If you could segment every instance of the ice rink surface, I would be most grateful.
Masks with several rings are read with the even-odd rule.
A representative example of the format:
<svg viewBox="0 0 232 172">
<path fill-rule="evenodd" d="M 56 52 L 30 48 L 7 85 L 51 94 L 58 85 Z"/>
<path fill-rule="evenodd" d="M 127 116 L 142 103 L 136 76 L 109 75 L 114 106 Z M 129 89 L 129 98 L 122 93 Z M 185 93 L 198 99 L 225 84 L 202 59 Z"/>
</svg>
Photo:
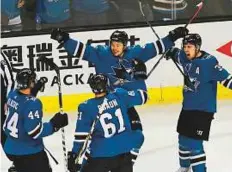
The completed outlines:
<svg viewBox="0 0 232 172">
<path fill-rule="evenodd" d="M 137 108 L 139 112 L 143 125 L 144 129 L 145 141 L 140 154 L 134 167 L 134 172 L 175 172 L 178 168 L 178 149 L 177 140 L 176 125 L 181 106 L 179 103 L 174 105 L 161 105 Z M 207 157 L 207 166 L 208 172 L 232 172 L 232 101 L 220 101 L 218 104 L 218 111 L 215 115 L 215 119 L 213 120 L 211 129 L 210 140 L 204 144 Z M 64 172 L 62 147 L 61 140 L 61 131 L 52 136 L 45 138 L 45 147 L 50 150 L 55 157 L 56 157 L 60 164 L 56 165 L 53 160 L 49 157 L 52 168 L 54 172 Z M 70 150 L 72 146 L 73 136 L 75 127 L 76 117 L 76 112 L 73 112 L 69 120 L 70 124 L 69 126 L 65 128 L 67 149 Z M 1 172 L 6 172 L 11 163 L 6 159 L 1 150 Z"/>
</svg>

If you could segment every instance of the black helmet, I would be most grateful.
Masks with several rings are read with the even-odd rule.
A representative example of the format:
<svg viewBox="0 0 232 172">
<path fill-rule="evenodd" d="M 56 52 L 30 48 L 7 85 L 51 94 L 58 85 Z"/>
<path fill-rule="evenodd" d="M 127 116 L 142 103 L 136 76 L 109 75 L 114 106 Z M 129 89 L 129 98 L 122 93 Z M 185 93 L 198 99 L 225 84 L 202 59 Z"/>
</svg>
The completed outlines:
<svg viewBox="0 0 232 172">
<path fill-rule="evenodd" d="M 36 73 L 32 70 L 28 68 L 24 68 L 20 70 L 19 71 L 16 76 L 17 86 L 18 89 L 25 89 L 30 87 L 31 82 L 36 82 Z"/>
<path fill-rule="evenodd" d="M 106 76 L 102 74 L 95 74 L 93 75 L 89 78 L 88 82 L 94 94 L 95 93 L 102 93 L 107 92 L 107 88 L 108 80 Z"/>
<path fill-rule="evenodd" d="M 202 40 L 199 34 L 189 34 L 185 36 L 182 43 L 184 45 L 188 43 L 195 45 L 200 51 L 200 48 L 202 44 Z"/>
<path fill-rule="evenodd" d="M 126 32 L 117 30 L 115 31 L 114 31 L 110 37 L 110 42 L 114 41 L 119 42 L 120 42 L 125 46 L 127 46 L 128 38 L 128 36 Z"/>
</svg>

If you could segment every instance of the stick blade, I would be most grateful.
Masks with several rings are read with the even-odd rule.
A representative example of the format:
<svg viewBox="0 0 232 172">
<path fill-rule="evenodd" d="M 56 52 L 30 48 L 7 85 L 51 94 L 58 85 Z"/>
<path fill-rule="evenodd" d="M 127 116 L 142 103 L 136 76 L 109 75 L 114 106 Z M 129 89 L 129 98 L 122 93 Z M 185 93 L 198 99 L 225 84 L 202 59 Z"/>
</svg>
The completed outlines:
<svg viewBox="0 0 232 172">
<path fill-rule="evenodd" d="M 201 2 L 196 5 L 198 8 L 202 8 L 203 6 L 203 1 Z"/>
</svg>

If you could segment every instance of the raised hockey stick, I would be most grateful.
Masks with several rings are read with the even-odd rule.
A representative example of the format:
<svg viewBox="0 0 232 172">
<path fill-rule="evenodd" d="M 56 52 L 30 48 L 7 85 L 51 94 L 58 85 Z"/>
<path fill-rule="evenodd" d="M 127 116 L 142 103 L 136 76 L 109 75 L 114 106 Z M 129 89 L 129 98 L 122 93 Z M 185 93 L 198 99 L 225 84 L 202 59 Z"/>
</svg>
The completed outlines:
<svg viewBox="0 0 232 172">
<path fill-rule="evenodd" d="M 195 5 L 197 6 L 197 8 L 193 15 L 188 22 L 189 23 L 186 23 L 184 27 L 187 28 L 187 27 L 191 22 L 192 24 L 192 22 L 196 17 L 202 8 L 203 6 L 203 1 L 205 0 L 202 0 L 199 4 Z M 192 85 L 190 80 L 188 76 L 185 74 L 184 73 L 181 69 L 180 67 L 174 59 L 172 57 L 172 60 L 178 69 L 184 77 L 185 82 L 186 80 L 186 85 L 190 85 L 188 84 Z"/>
<path fill-rule="evenodd" d="M 143 10 L 142 4 L 142 0 L 138 0 L 139 5 L 141 13 L 144 18 L 144 19 L 151 29 L 158 39 L 160 40 L 160 38 L 156 32 L 155 31 L 151 24 L 147 19 L 145 14 Z M 184 27 L 187 28 L 187 27 L 196 17 L 202 8 L 203 6 L 203 1 L 205 0 L 202 0 L 199 4 L 195 5 L 197 6 L 197 10 L 195 11 L 193 15 L 190 19 L 185 25 Z M 164 57 L 165 53 L 164 53 L 159 59 L 149 72 L 147 77 L 149 77 L 151 74 L 153 72 L 160 62 Z M 176 65 L 178 69 L 184 77 L 185 80 L 190 81 L 188 76 L 186 76 L 178 65 L 175 61 L 173 61 L 175 65 Z"/>
<path fill-rule="evenodd" d="M 187 27 L 191 22 L 192 24 L 192 22 L 196 17 L 199 13 L 203 6 L 203 4 L 204 0 L 201 1 L 201 2 L 196 5 L 197 6 L 197 10 L 195 11 L 193 15 L 188 22 L 189 23 L 186 23 L 184 27 L 187 28 Z"/>
<path fill-rule="evenodd" d="M 151 29 L 158 39 L 159 41 L 160 39 L 160 38 L 154 29 L 151 24 L 148 20 L 143 10 L 142 0 L 138 0 L 140 11 L 144 19 Z"/>
<path fill-rule="evenodd" d="M 107 100 L 105 97 L 101 105 L 100 106 L 99 111 L 95 119 L 92 124 L 91 128 L 87 136 L 83 145 L 77 154 L 77 158 L 75 160 L 75 164 L 78 164 L 81 157 L 82 157 L 86 150 L 88 146 L 88 143 L 91 138 L 93 132 L 98 121 L 99 121 L 100 117 L 102 114 L 104 110 L 105 104 L 107 104 Z"/>
<path fill-rule="evenodd" d="M 53 60 L 48 58 L 44 56 L 41 56 L 39 59 L 39 60 L 44 62 L 44 63 L 49 65 L 53 71 L 54 69 L 57 75 L 58 83 L 58 88 L 59 104 L 60 112 L 62 115 L 63 111 L 63 103 L 62 98 L 61 81 L 60 72 L 59 68 L 53 61 Z M 66 151 L 67 153 L 65 138 L 65 133 L 64 128 L 61 128 L 62 136 L 62 145 L 64 156 L 64 162 L 65 172 L 68 172 L 67 163 L 67 155 Z"/>
</svg>

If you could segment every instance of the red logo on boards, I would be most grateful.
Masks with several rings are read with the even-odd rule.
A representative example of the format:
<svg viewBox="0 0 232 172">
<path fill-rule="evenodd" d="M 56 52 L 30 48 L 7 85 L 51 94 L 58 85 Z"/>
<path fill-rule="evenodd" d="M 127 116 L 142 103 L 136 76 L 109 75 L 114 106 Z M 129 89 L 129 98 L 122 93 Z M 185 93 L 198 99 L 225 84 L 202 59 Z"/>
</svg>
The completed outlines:
<svg viewBox="0 0 232 172">
<path fill-rule="evenodd" d="M 232 41 L 229 42 L 217 49 L 217 51 L 229 56 L 232 57 Z"/>
</svg>

